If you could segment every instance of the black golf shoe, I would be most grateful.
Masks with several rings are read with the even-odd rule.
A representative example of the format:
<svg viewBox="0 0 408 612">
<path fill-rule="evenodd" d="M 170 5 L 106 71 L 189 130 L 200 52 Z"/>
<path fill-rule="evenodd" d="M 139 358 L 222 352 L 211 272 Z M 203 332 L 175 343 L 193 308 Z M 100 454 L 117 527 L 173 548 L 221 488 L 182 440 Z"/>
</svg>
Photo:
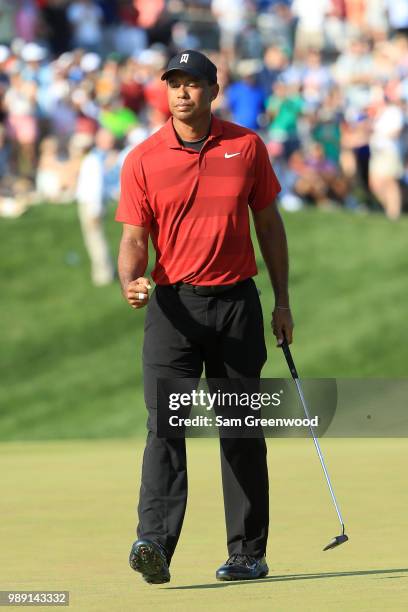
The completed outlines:
<svg viewBox="0 0 408 612">
<path fill-rule="evenodd" d="M 146 582 L 152 584 L 162 584 L 170 581 L 170 575 L 167 558 L 164 548 L 154 542 L 146 540 L 137 540 L 133 545 L 130 553 L 129 560 L 130 567 L 141 574 Z"/>
<path fill-rule="evenodd" d="M 243 554 L 232 554 L 229 558 L 216 572 L 216 578 L 221 581 L 246 580 L 256 579 L 265 577 L 269 571 L 265 557 L 257 559 L 249 555 Z"/>
</svg>

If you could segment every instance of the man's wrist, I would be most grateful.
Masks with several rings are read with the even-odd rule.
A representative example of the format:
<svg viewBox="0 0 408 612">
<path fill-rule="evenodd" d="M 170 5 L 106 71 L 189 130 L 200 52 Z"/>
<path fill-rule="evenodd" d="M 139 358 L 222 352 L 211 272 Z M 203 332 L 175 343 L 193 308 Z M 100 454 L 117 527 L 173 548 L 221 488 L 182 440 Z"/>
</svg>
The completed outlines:
<svg viewBox="0 0 408 612">
<path fill-rule="evenodd" d="M 122 277 L 121 279 L 120 277 L 121 292 L 126 301 L 127 299 L 127 292 L 128 286 L 131 281 L 131 277 Z"/>
<path fill-rule="evenodd" d="M 275 294 L 275 309 L 290 310 L 289 295 L 286 293 L 278 293 L 280 294 Z"/>
</svg>

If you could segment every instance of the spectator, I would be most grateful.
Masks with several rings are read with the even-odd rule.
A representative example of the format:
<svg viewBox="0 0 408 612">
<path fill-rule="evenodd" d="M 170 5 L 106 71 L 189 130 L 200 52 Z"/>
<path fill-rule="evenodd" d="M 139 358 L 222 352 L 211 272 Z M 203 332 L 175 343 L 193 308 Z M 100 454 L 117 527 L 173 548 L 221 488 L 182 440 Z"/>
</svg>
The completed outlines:
<svg viewBox="0 0 408 612">
<path fill-rule="evenodd" d="M 293 169 L 298 176 L 295 186 L 295 193 L 301 197 L 320 207 L 330 207 L 334 203 L 341 204 L 347 195 L 348 191 L 348 187 L 346 179 L 341 175 L 335 165 L 325 157 L 323 147 L 318 143 L 312 143 L 305 155 L 300 155 L 292 156 L 291 163 Z"/>
<path fill-rule="evenodd" d="M 18 9 L 16 15 L 16 33 L 18 37 L 27 42 L 34 42 L 38 33 L 39 25 L 39 12 L 34 0 L 20 0 Z"/>
<path fill-rule="evenodd" d="M 167 118 L 170 116 L 167 97 L 166 84 L 160 79 L 167 61 L 166 55 L 162 51 L 155 49 L 146 50 L 146 51 L 139 56 L 139 67 L 142 71 L 144 82 L 144 97 L 146 102 L 149 107 L 155 109 Z"/>
<path fill-rule="evenodd" d="M 89 91 L 89 87 L 83 86 L 73 90 L 71 98 L 71 101 L 75 110 L 76 120 L 75 129 L 75 133 L 90 135 L 95 135 L 98 127 L 98 123 L 97 119 L 100 109 L 96 103 L 92 98 L 92 91 Z"/>
<path fill-rule="evenodd" d="M 73 45 L 91 52 L 100 52 L 102 40 L 102 24 L 103 14 L 101 8 L 91 0 L 76 0 L 69 5 L 67 15 L 68 19 L 71 24 L 73 33 L 72 41 Z"/>
<path fill-rule="evenodd" d="M 228 87 L 225 93 L 229 108 L 234 122 L 245 127 L 255 130 L 259 129 L 261 120 L 261 115 L 265 109 L 265 99 L 263 89 L 257 83 L 256 76 L 261 67 L 261 63 L 257 60 L 241 60 L 237 66 L 237 72 L 240 78 Z"/>
<path fill-rule="evenodd" d="M 114 28 L 113 35 L 113 43 L 115 51 L 122 56 L 139 55 L 148 45 L 148 33 L 144 26 L 141 25 L 140 20 L 143 19 L 136 9 L 134 4 L 121 5 L 120 13 L 121 17 L 121 22 Z M 156 3 L 151 2 L 152 6 Z M 162 9 L 161 5 L 160 10 Z"/>
<path fill-rule="evenodd" d="M 213 14 L 217 21 L 220 32 L 220 49 L 227 57 L 231 63 L 235 56 L 235 50 L 236 40 L 239 33 L 245 25 L 245 19 L 246 11 L 245 0 L 212 0 L 211 6 Z"/>
<path fill-rule="evenodd" d="M 0 44 L 4 45 L 9 46 L 16 35 L 15 20 L 16 15 L 17 7 L 15 0 L 0 0 Z"/>
<path fill-rule="evenodd" d="M 401 34 L 408 35 L 408 0 L 385 0 L 387 10 L 388 14 L 389 24 L 394 34 Z"/>
<path fill-rule="evenodd" d="M 42 140 L 40 147 L 40 152 L 39 161 L 36 174 L 36 189 L 42 201 L 57 202 L 61 196 L 62 188 L 62 166 L 58 157 L 58 140 L 54 137 L 47 137 Z"/>
<path fill-rule="evenodd" d="M 90 149 L 93 143 L 93 137 L 88 135 L 80 134 L 75 134 L 71 136 L 68 145 L 67 157 L 62 163 L 62 167 L 61 188 L 63 192 L 62 197 L 63 201 L 71 202 L 75 200 L 76 195 L 77 183 L 80 169 L 83 158 Z"/>
<path fill-rule="evenodd" d="M 125 137 L 128 132 L 138 124 L 138 118 L 130 109 L 123 106 L 119 97 L 114 96 L 110 99 L 104 101 L 101 107 L 98 117 L 99 124 L 115 136 L 115 138 L 119 140 Z"/>
<path fill-rule="evenodd" d="M 360 192 L 362 201 L 366 203 L 370 200 L 369 177 L 369 166 L 370 152 L 369 143 L 371 128 L 371 123 L 366 112 L 361 112 L 350 109 L 346 114 L 341 125 L 341 144 L 340 165 L 343 173 L 356 190 Z"/>
<path fill-rule="evenodd" d="M 264 47 L 260 33 L 258 29 L 254 23 L 249 23 L 237 34 L 235 49 L 237 58 L 242 59 L 262 59 Z"/>
<path fill-rule="evenodd" d="M 345 53 L 339 57 L 334 67 L 334 76 L 337 82 L 340 86 L 345 88 L 346 101 L 352 108 L 361 109 L 366 108 L 369 103 L 370 95 L 370 88 L 373 81 L 373 58 L 369 51 L 369 46 L 367 40 L 361 37 L 351 38 L 348 48 Z"/>
<path fill-rule="evenodd" d="M 408 212 L 408 158 L 406 158 L 406 161 L 404 169 L 404 173 L 401 180 L 401 188 L 402 194 L 403 210 L 404 212 Z"/>
<path fill-rule="evenodd" d="M 347 38 L 348 23 L 346 17 L 346 4 L 345 0 L 329 0 L 326 12 L 324 24 L 324 44 L 325 50 L 333 54 L 340 53 L 344 50 L 345 42 Z"/>
<path fill-rule="evenodd" d="M 385 96 L 382 90 L 378 88 L 377 92 L 380 99 L 378 103 L 373 122 L 373 128 L 370 143 L 371 159 L 370 157 L 369 174 L 370 186 L 376 197 L 383 207 L 388 218 L 395 220 L 400 217 L 402 206 L 402 196 L 399 181 L 404 176 L 404 169 L 401 148 L 400 137 L 404 124 L 404 116 L 402 110 L 398 104 L 391 103 Z"/>
<path fill-rule="evenodd" d="M 13 152 L 13 162 L 14 170 L 20 175 L 26 177 L 33 177 L 35 172 L 35 145 L 38 137 L 37 86 L 35 82 L 23 80 L 22 76 L 17 71 L 11 75 L 11 81 L 10 86 L 4 97 L 4 107 L 8 114 L 8 135 L 12 144 Z"/>
<path fill-rule="evenodd" d="M 31 42 L 24 45 L 21 50 L 21 59 L 25 62 L 21 73 L 26 80 L 34 80 L 38 85 L 43 79 L 44 74 L 49 72 L 49 67 L 42 65 L 43 60 L 47 57 L 47 52 L 45 48 L 34 42 Z"/>
<path fill-rule="evenodd" d="M 37 85 L 36 92 L 36 98 L 37 110 L 40 132 L 44 121 L 45 121 L 50 109 L 50 102 L 49 93 L 53 78 L 52 69 L 49 63 L 44 61 L 47 57 L 47 50 L 35 42 L 31 42 L 24 45 L 21 51 L 21 58 L 24 62 L 21 72 L 22 76 L 25 81 L 33 81 Z"/>
<path fill-rule="evenodd" d="M 269 46 L 273 40 L 273 44 L 283 49 L 288 56 L 292 57 L 293 53 L 295 29 L 297 22 L 289 6 L 290 2 L 285 2 L 281 1 L 276 2 L 272 2 L 266 12 L 260 12 L 257 19 L 257 24 L 264 47 Z"/>
<path fill-rule="evenodd" d="M 396 64 L 392 56 L 391 48 L 388 42 L 379 42 L 374 45 L 372 57 L 373 69 L 376 81 L 385 85 L 391 79 L 398 77 Z"/>
<path fill-rule="evenodd" d="M 71 37 L 70 23 L 67 17 L 68 0 L 49 0 L 41 9 L 42 18 L 44 23 L 45 34 L 52 54 L 57 57 L 70 49 Z"/>
<path fill-rule="evenodd" d="M 119 92 L 123 105 L 131 110 L 136 114 L 139 114 L 144 105 L 144 91 L 142 82 L 138 79 L 136 66 L 134 60 L 130 58 L 120 69 L 120 79 Z"/>
<path fill-rule="evenodd" d="M 49 116 L 49 127 L 52 133 L 56 136 L 59 143 L 62 146 L 66 145 L 70 137 L 75 131 L 76 128 L 77 114 L 70 95 L 70 90 L 66 83 L 62 81 L 60 91 L 54 91 L 55 98 L 52 101 Z"/>
<path fill-rule="evenodd" d="M 298 19 L 295 37 L 295 49 L 296 57 L 302 58 L 309 47 L 322 50 L 324 46 L 324 22 L 325 16 L 329 8 L 329 0 L 313 0 L 313 2 L 306 2 L 303 0 L 293 0 L 292 9 L 293 13 Z"/>
<path fill-rule="evenodd" d="M 310 49 L 307 53 L 304 67 L 302 73 L 303 98 L 308 106 L 314 108 L 319 105 L 327 96 L 333 81 L 328 67 L 322 65 L 321 52 L 315 49 Z"/>
<path fill-rule="evenodd" d="M 263 60 L 263 65 L 258 77 L 258 82 L 264 90 L 265 99 L 269 96 L 277 79 L 281 76 L 283 72 L 288 66 L 288 56 L 280 47 L 274 46 L 270 46 L 265 49 Z"/>
<path fill-rule="evenodd" d="M 370 0 L 366 5 L 366 21 L 367 31 L 374 41 L 384 41 L 386 38 L 388 29 L 387 14 L 387 0 Z"/>
<path fill-rule="evenodd" d="M 346 11 L 347 21 L 349 25 L 350 34 L 356 36 L 359 32 L 361 36 L 366 30 L 366 14 L 367 0 L 345 0 L 345 5 Z"/>
<path fill-rule="evenodd" d="M 300 93 L 299 84 L 287 84 L 282 80 L 278 80 L 275 84 L 272 95 L 268 98 L 266 106 L 267 112 L 270 122 L 268 130 L 271 141 L 279 143 L 282 143 L 284 156 L 287 160 L 293 152 L 300 148 L 300 143 L 298 129 L 298 120 L 305 107 L 305 103 Z"/>
<path fill-rule="evenodd" d="M 157 23 L 159 19 L 165 8 L 165 0 L 134 0 L 133 3 L 136 9 L 138 16 L 138 25 L 142 28 L 146 30 L 154 27 Z"/>
<path fill-rule="evenodd" d="M 7 62 L 10 56 L 10 50 L 5 45 L 0 45 L 0 96 L 3 96 L 9 84 L 9 78 L 7 72 Z M 1 104 L 0 106 L 0 113 L 1 111 Z"/>
<path fill-rule="evenodd" d="M 408 36 L 399 35 L 394 37 L 393 41 L 390 44 L 390 56 L 395 64 L 397 74 L 407 77 L 408 75 Z"/>
<path fill-rule="evenodd" d="M 9 146 L 6 139 L 6 132 L 3 126 L 0 124 L 0 186 L 4 185 L 3 184 L 3 179 L 9 174 L 10 170 L 10 155 Z"/>
<path fill-rule="evenodd" d="M 96 135 L 95 146 L 84 158 L 80 167 L 76 194 L 80 222 L 84 240 L 91 262 L 91 270 L 92 280 L 95 286 L 103 286 L 111 283 L 114 278 L 114 270 L 103 226 L 103 221 L 106 210 L 106 204 L 110 194 L 108 189 L 109 173 L 116 164 L 117 156 L 114 150 L 114 138 L 110 132 L 104 129 L 99 129 Z"/>
<path fill-rule="evenodd" d="M 106 60 L 100 72 L 95 75 L 95 91 L 96 99 L 101 102 L 105 101 L 114 97 L 119 93 L 120 89 L 119 64 L 117 57 L 111 54 Z"/>
<path fill-rule="evenodd" d="M 321 145 L 323 149 L 325 157 L 337 167 L 340 165 L 341 136 L 341 123 L 342 119 L 341 106 L 341 99 L 339 89 L 332 89 L 315 112 L 314 117 L 313 126 L 311 132 L 312 139 Z"/>
</svg>

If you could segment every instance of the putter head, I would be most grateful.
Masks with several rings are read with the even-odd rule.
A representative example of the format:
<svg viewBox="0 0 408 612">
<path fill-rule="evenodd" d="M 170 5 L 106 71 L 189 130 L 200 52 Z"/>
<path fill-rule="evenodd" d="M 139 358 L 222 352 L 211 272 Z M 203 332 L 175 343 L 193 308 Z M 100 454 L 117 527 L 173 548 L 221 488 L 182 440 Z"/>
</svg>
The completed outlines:
<svg viewBox="0 0 408 612">
<path fill-rule="evenodd" d="M 323 550 L 324 551 L 334 548 L 340 545 L 345 542 L 349 539 L 347 535 L 343 533 L 343 534 L 340 535 L 333 538 L 330 542 Z"/>
</svg>

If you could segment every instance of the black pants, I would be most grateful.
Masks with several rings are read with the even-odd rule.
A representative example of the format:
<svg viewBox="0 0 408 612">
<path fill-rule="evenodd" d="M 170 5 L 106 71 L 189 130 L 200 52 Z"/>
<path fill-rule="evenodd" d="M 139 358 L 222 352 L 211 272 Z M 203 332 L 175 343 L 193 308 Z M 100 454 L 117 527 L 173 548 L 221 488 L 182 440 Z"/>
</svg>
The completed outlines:
<svg viewBox="0 0 408 612">
<path fill-rule="evenodd" d="M 187 472 L 185 438 L 158 438 L 157 433 L 157 378 L 200 378 L 205 364 L 206 378 L 258 378 L 266 358 L 262 311 L 254 280 L 248 279 L 227 292 L 213 297 L 200 296 L 183 287 L 179 288 L 156 286 L 147 307 L 143 353 L 145 400 L 149 415 L 146 447 L 144 452 L 138 512 L 139 516 L 138 537 L 156 541 L 165 547 L 171 560 L 181 531 L 187 500 Z M 221 464 L 228 550 L 229 554 L 242 553 L 260 557 L 265 553 L 268 532 L 269 512 L 268 478 L 265 439 L 261 438 L 220 438 Z"/>
</svg>

